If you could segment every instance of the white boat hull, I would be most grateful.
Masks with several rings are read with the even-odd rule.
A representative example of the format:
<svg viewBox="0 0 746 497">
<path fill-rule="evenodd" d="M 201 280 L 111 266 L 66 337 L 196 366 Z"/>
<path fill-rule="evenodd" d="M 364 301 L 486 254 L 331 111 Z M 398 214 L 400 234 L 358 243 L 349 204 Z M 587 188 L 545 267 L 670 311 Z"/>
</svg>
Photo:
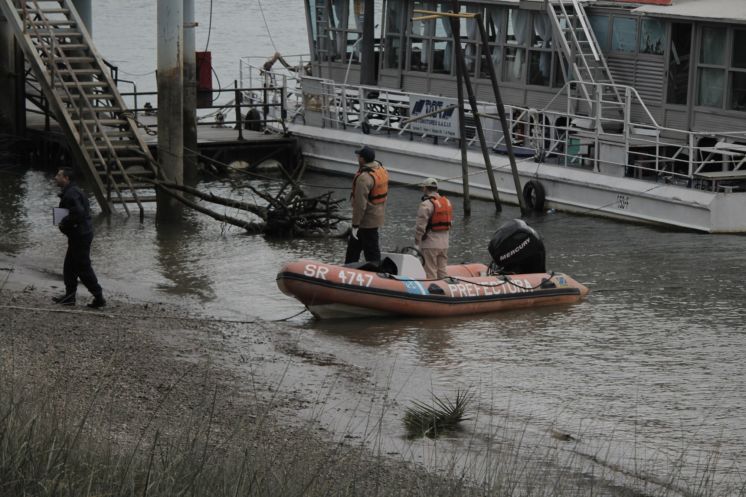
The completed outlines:
<svg viewBox="0 0 746 497">
<path fill-rule="evenodd" d="M 711 192 L 637 179 L 612 176 L 580 168 L 535 162 L 533 158 L 516 160 L 522 186 L 530 180 L 539 180 L 546 192 L 545 208 L 652 224 L 664 225 L 712 233 L 746 233 L 746 193 Z M 437 145 L 378 135 L 365 135 L 356 130 L 351 131 L 294 124 L 289 129 L 300 141 L 307 167 L 339 174 L 353 175 L 356 170 L 354 150 L 365 144 L 375 148 L 379 160 L 385 165 L 393 182 L 417 184 L 424 177 L 440 178 L 439 186 L 443 191 L 462 193 L 460 149 L 449 144 Z M 468 154 L 470 194 L 475 198 L 493 199 L 481 152 L 470 150 Z M 490 154 L 500 200 L 512 204 L 518 203 L 508 158 L 502 155 Z"/>
</svg>

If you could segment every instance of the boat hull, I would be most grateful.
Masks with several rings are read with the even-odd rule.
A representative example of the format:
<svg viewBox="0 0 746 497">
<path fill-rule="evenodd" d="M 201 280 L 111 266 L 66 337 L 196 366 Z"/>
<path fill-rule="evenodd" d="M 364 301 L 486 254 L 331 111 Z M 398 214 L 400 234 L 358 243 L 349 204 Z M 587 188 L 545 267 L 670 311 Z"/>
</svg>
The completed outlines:
<svg viewBox="0 0 746 497">
<path fill-rule="evenodd" d="M 441 280 L 420 280 L 365 271 L 307 260 L 286 264 L 277 275 L 277 284 L 282 292 L 297 299 L 319 318 L 385 315 L 436 317 L 471 315 L 540 306 L 572 304 L 580 301 L 588 294 L 588 288 L 566 275 L 542 273 L 504 276 L 481 276 L 488 269 L 482 264 L 448 266 L 449 277 Z"/>
<path fill-rule="evenodd" d="M 521 185 L 533 180 L 541 183 L 547 195 L 544 208 L 656 225 L 669 226 L 711 233 L 746 233 L 746 194 L 706 191 L 624 177 L 616 177 L 593 171 L 537 162 L 532 159 L 519 161 L 517 167 Z M 299 138 L 307 167 L 337 174 L 354 174 L 357 165 L 353 162 L 354 152 L 362 143 L 373 147 L 389 172 L 392 183 L 414 184 L 426 177 L 440 177 L 439 190 L 462 194 L 460 154 L 457 149 L 420 142 L 409 142 L 384 136 L 365 135 L 352 131 L 316 127 L 296 124 L 291 126 L 294 135 Z M 473 151 L 468 152 L 468 168 L 470 176 L 470 194 L 476 198 L 491 199 L 492 194 L 482 156 Z M 502 201 L 514 204 L 518 203 L 508 157 L 493 154 L 492 161 L 497 189 Z"/>
</svg>

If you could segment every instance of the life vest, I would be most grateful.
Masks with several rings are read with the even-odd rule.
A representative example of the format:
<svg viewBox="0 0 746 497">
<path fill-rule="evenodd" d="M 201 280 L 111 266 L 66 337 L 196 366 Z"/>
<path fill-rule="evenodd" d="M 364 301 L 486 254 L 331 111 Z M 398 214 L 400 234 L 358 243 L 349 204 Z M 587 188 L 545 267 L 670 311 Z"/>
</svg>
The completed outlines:
<svg viewBox="0 0 746 497">
<path fill-rule="evenodd" d="M 374 169 L 366 168 L 356 173 L 353 179 L 351 198 L 354 194 L 357 180 L 360 175 L 365 173 L 370 174 L 374 181 L 374 184 L 369 193 L 368 200 L 371 204 L 381 204 L 385 202 L 388 194 L 388 174 L 384 167 L 379 162 L 379 167 Z"/>
<path fill-rule="evenodd" d="M 428 224 L 428 230 L 435 231 L 449 231 L 453 218 L 453 210 L 452 205 L 446 197 L 440 196 L 439 198 L 429 197 L 428 198 L 432 203 L 435 208 Z"/>
</svg>

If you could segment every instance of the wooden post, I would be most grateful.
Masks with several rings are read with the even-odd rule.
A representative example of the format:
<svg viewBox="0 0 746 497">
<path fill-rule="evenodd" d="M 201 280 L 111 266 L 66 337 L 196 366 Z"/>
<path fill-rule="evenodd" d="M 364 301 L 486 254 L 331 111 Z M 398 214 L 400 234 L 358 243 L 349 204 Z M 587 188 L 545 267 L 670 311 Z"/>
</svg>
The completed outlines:
<svg viewBox="0 0 746 497">
<path fill-rule="evenodd" d="M 460 66 L 466 88 L 471 109 L 473 114 L 485 165 L 487 172 L 495 204 L 496 211 L 500 213 L 502 209 L 492 167 L 486 142 L 479 114 L 476 98 L 471 84 L 471 80 L 466 65 L 460 40 L 456 40 L 455 46 L 457 62 Z M 460 20 L 456 17 L 450 17 L 453 32 L 458 29 L 456 25 Z"/>
<path fill-rule="evenodd" d="M 457 105 L 459 121 L 460 145 L 462 173 L 463 207 L 465 217 L 471 216 L 471 210 L 469 180 L 467 153 L 467 142 L 465 120 L 465 114 L 463 106 L 463 78 L 461 65 L 456 63 L 457 97 L 458 100 Z M 456 43 L 460 43 L 460 23 L 451 21 L 453 28 L 453 35 Z"/>
<path fill-rule="evenodd" d="M 505 114 L 505 110 L 499 89 L 497 78 L 490 54 L 486 31 L 482 21 L 481 14 L 477 14 L 475 20 L 479 28 L 483 54 L 489 61 L 487 65 L 489 74 L 493 89 L 494 96 L 505 142 L 511 168 L 513 179 L 519 206 L 522 214 L 525 215 L 527 211 L 523 197 L 514 154 L 512 146 L 512 139 Z"/>
</svg>

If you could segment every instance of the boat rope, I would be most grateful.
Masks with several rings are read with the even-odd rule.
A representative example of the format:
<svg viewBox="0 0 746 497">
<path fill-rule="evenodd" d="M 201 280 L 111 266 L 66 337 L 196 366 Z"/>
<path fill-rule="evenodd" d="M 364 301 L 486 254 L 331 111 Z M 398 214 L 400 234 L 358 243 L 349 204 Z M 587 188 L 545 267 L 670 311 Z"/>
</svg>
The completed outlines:
<svg viewBox="0 0 746 497">
<path fill-rule="evenodd" d="M 548 278 L 543 278 L 541 282 L 534 286 L 526 286 L 519 284 L 514 281 L 507 275 L 499 275 L 505 278 L 501 281 L 499 286 L 509 284 L 517 288 L 528 290 L 534 290 L 540 288 L 556 274 L 554 272 L 550 272 Z M 450 277 L 450 279 L 461 282 L 466 283 L 472 284 L 476 286 L 490 287 L 494 289 L 495 285 L 487 284 L 463 279 L 456 277 Z"/>
<path fill-rule="evenodd" d="M 204 51 L 207 52 L 208 50 L 209 45 L 212 26 L 213 10 L 213 0 L 210 0 L 209 15 L 208 30 L 206 43 Z"/>
<path fill-rule="evenodd" d="M 305 308 L 299 312 L 285 318 L 269 320 L 256 319 L 250 320 L 240 320 L 209 317 L 169 316 L 160 316 L 152 314 L 116 313 L 109 313 L 100 311 L 51 308 L 29 306 L 11 305 L 0 305 L 0 309 L 20 310 L 24 311 L 79 315 L 83 315 L 110 319 L 121 318 L 151 320 L 155 319 L 166 320 L 222 323 L 233 324 L 259 324 L 263 322 L 278 322 L 287 321 L 304 313 L 309 309 Z"/>
<path fill-rule="evenodd" d="M 257 4 L 258 4 L 261 15 L 264 22 L 265 28 L 270 41 L 276 53 L 278 51 L 274 41 L 268 24 L 265 16 L 263 7 L 261 1 L 262 0 L 257 0 Z"/>
</svg>

